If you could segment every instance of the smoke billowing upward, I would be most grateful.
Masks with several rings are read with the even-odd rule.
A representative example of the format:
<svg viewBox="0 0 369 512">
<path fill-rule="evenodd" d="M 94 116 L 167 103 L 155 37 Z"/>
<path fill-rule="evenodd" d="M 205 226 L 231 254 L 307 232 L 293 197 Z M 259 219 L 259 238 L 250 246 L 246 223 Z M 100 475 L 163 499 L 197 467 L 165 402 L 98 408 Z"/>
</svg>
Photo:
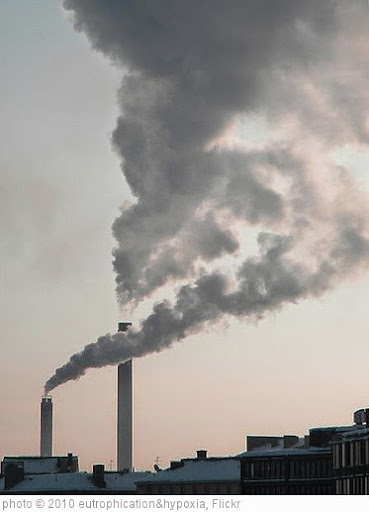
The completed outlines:
<svg viewBox="0 0 369 512">
<path fill-rule="evenodd" d="M 105 54 L 124 70 L 119 96 L 121 111 L 113 136 L 113 144 L 122 159 L 122 170 L 136 200 L 112 224 L 117 246 L 113 254 L 119 303 L 134 306 L 157 293 L 166 283 L 179 287 L 174 303 L 162 300 L 139 326 L 126 332 L 103 336 L 70 359 L 45 383 L 47 391 L 66 381 L 80 377 L 88 368 L 104 366 L 163 349 L 227 315 L 257 319 L 288 304 L 321 295 L 342 279 L 368 264 L 368 216 L 362 206 L 365 200 L 347 169 L 337 165 L 335 155 L 338 149 L 347 146 L 365 149 L 368 141 L 367 107 L 369 95 L 366 85 L 369 74 L 367 32 L 368 10 L 362 1 L 305 0 L 200 0 L 109 0 L 64 0 L 64 7 L 71 12 L 76 28 L 87 35 L 95 49 Z M 264 123 L 259 143 L 248 139 L 242 133 L 249 119 Z M 258 233 L 256 254 L 246 254 L 244 242 L 251 230 Z M 221 265 L 226 256 L 228 269 Z"/>
</svg>

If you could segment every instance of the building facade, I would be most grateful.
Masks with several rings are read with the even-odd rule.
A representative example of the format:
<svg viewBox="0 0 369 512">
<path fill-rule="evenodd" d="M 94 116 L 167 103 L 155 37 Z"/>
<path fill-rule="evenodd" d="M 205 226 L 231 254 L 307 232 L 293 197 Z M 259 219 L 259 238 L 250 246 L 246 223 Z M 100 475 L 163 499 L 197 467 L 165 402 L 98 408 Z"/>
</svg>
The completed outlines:
<svg viewBox="0 0 369 512">
<path fill-rule="evenodd" d="M 241 494 L 277 494 L 334 494 L 334 487 L 331 468 L 331 449 L 327 448 L 278 449 L 262 452 L 264 451 L 247 452 L 241 456 Z"/>
<path fill-rule="evenodd" d="M 350 432 L 343 433 L 336 436 L 332 443 L 332 458 L 333 474 L 335 481 L 335 493 L 339 495 L 369 495 L 369 428 L 358 426 Z"/>
<path fill-rule="evenodd" d="M 295 494 L 314 495 L 335 494 L 336 490 L 335 481 L 332 469 L 332 441 L 338 433 L 345 433 L 353 428 L 349 427 L 330 427 L 310 429 L 309 435 L 302 438 L 291 435 L 278 437 L 266 436 L 247 436 L 247 452 L 240 455 L 241 467 L 241 494 Z"/>
</svg>

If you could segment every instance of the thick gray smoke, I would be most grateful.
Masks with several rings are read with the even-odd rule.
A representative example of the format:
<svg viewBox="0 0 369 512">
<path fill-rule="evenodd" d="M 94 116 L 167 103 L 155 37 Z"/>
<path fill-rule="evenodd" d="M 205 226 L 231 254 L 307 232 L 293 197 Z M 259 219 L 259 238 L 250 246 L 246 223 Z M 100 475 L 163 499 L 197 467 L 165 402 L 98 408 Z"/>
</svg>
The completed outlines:
<svg viewBox="0 0 369 512">
<path fill-rule="evenodd" d="M 350 3 L 331 0 L 161 0 L 64 0 L 64 7 L 71 12 L 76 28 L 87 35 L 95 48 L 125 70 L 119 97 L 121 111 L 112 142 L 122 159 L 122 170 L 136 201 L 116 219 L 112 227 L 118 245 L 114 253 L 118 301 L 123 305 L 135 306 L 167 284 L 180 286 L 174 303 L 160 302 L 136 330 L 102 337 L 71 358 L 46 384 L 47 391 L 66 381 L 80 377 L 88 368 L 108 365 L 162 349 L 226 315 L 258 318 L 285 305 L 321 294 L 368 261 L 367 217 L 360 205 L 363 200 L 348 171 L 338 166 L 334 158 L 337 149 L 346 145 L 363 148 L 368 139 L 366 110 L 369 98 L 366 82 L 369 72 L 367 61 L 367 4 L 358 0 Z M 243 135 L 244 125 L 251 119 L 263 123 L 261 142 L 255 143 Z M 246 254 L 248 235 L 257 232 L 258 251 L 255 255 Z M 228 269 L 221 265 L 226 257 Z"/>
</svg>

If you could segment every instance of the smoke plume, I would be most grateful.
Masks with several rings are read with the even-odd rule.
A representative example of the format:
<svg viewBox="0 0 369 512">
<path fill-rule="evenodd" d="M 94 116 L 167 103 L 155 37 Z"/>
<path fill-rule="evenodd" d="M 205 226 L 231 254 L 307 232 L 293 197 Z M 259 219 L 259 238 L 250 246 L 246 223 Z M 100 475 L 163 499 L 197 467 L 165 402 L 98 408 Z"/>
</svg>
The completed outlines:
<svg viewBox="0 0 369 512">
<path fill-rule="evenodd" d="M 156 298 L 165 284 L 179 288 L 174 301 L 156 302 L 151 315 L 127 332 L 103 336 L 76 354 L 46 382 L 46 391 L 84 374 L 88 368 L 100 367 L 158 351 L 202 329 L 226 315 L 257 319 L 288 304 L 319 296 L 369 263 L 368 217 L 364 207 L 366 199 L 349 172 L 337 163 L 337 150 L 347 147 L 366 150 L 368 139 L 368 93 L 367 33 L 368 11 L 366 2 L 323 0 L 156 0 L 64 0 L 64 7 L 70 13 L 76 29 L 85 33 L 93 46 L 122 68 L 123 79 L 118 95 L 121 112 L 113 136 L 113 145 L 122 160 L 122 171 L 136 201 L 114 221 L 113 231 L 117 244 L 114 254 L 118 302 L 134 307 L 151 296 Z M 249 122 L 260 133 L 258 142 L 244 134 Z M 257 251 L 251 255 L 248 242 L 257 232 Z"/>
</svg>

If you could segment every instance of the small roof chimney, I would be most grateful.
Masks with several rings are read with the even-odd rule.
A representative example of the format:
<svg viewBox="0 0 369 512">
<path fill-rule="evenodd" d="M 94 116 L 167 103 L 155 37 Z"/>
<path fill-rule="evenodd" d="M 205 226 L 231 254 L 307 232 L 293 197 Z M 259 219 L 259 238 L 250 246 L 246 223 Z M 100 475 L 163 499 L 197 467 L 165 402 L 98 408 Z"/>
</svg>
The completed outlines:
<svg viewBox="0 0 369 512">
<path fill-rule="evenodd" d="M 207 450 L 197 450 L 197 459 L 206 459 L 207 457 Z"/>
<path fill-rule="evenodd" d="M 369 426 L 369 408 L 364 408 L 358 410 L 354 412 L 353 418 L 356 425 L 361 425 L 366 424 L 364 425 Z"/>
<path fill-rule="evenodd" d="M 94 483 L 96 486 L 101 488 L 106 487 L 105 476 L 105 466 L 102 464 L 96 464 L 94 465 L 93 466 L 93 474 L 92 478 Z"/>
</svg>

